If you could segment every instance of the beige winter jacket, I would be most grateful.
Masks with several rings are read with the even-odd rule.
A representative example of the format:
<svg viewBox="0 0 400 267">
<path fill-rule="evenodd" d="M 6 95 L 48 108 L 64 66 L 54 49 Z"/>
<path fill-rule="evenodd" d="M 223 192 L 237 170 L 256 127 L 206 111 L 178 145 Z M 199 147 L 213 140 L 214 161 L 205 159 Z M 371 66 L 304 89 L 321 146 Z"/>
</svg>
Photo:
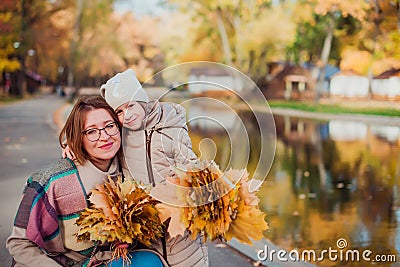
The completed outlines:
<svg viewBox="0 0 400 267">
<path fill-rule="evenodd" d="M 197 159 L 191 147 L 191 141 L 187 130 L 185 109 L 180 105 L 173 103 L 159 102 L 155 101 L 147 104 L 143 130 L 134 131 L 124 128 L 123 131 L 123 148 L 128 172 L 126 176 L 130 176 L 146 185 L 165 182 L 166 177 L 176 177 L 175 172 L 176 168 L 183 169 L 192 161 Z M 162 255 L 167 255 L 167 261 L 171 267 L 194 267 L 208 266 L 208 252 L 207 245 L 202 242 L 200 237 L 194 241 L 187 235 L 174 238 L 165 238 L 165 245 L 163 246 L 163 240 L 160 240 L 152 246 Z M 125 167 L 123 173 L 127 172 Z"/>
<path fill-rule="evenodd" d="M 154 101 L 147 104 L 146 112 L 146 116 L 143 122 L 144 126 L 142 130 L 133 131 L 126 128 L 123 129 L 123 148 L 127 166 L 130 176 L 146 185 L 156 183 L 163 183 L 168 176 L 174 177 L 176 168 L 182 169 L 197 158 L 192 150 L 191 143 L 186 124 L 186 113 L 184 108 L 179 104 Z"/>
</svg>

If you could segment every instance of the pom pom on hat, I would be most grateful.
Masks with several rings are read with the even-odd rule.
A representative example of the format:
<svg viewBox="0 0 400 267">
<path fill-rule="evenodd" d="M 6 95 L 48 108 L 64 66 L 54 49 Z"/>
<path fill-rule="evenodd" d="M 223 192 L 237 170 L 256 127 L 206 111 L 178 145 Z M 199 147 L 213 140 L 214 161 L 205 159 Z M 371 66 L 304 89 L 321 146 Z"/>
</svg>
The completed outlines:
<svg viewBox="0 0 400 267">
<path fill-rule="evenodd" d="M 122 73 L 118 73 L 101 86 L 100 91 L 101 96 L 105 99 L 108 104 L 115 110 L 121 105 L 130 101 L 138 101 L 148 103 L 149 100 L 148 96 L 137 79 L 135 73 L 132 69 L 128 69 Z"/>
</svg>

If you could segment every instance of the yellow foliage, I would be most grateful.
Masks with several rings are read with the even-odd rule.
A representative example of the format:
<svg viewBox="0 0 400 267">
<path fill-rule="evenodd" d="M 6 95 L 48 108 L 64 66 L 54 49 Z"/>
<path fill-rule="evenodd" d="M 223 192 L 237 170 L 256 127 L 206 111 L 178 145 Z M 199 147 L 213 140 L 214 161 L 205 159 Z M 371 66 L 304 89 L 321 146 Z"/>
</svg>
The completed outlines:
<svg viewBox="0 0 400 267">
<path fill-rule="evenodd" d="M 10 12 L 4 11 L 6 12 L 1 12 L 0 15 L 0 20 L 2 23 L 6 23 L 10 22 L 11 18 L 12 19 L 13 14 L 14 13 Z"/>
<path fill-rule="evenodd" d="M 344 17 L 350 15 L 356 18 L 361 21 L 364 21 L 369 4 L 363 0 L 349 0 L 345 1 L 341 0 L 318 0 L 314 11 L 318 14 L 325 15 L 328 13 L 333 13 L 337 11 L 340 11 Z"/>
<path fill-rule="evenodd" d="M 10 60 L 6 58 L 0 57 L 0 72 L 5 71 L 13 72 L 19 69 L 20 69 L 20 65 L 19 61 L 15 60 Z"/>
<path fill-rule="evenodd" d="M 49 19 L 52 24 L 57 28 L 61 29 L 65 29 L 72 28 L 71 22 L 74 21 L 75 14 L 74 10 L 70 9 L 62 9 L 64 10 L 60 10 L 52 15 Z"/>
<path fill-rule="evenodd" d="M 98 185 L 93 189 L 89 198 L 91 205 L 80 213 L 80 216 L 75 223 L 79 226 L 79 230 L 76 236 L 78 241 L 90 240 L 93 241 L 99 241 L 102 243 L 125 243 L 132 244 L 135 240 L 148 246 L 151 245 L 151 241 L 161 237 L 163 232 L 163 227 L 155 206 L 158 202 L 150 197 L 143 189 L 137 187 L 133 180 L 126 180 L 122 183 L 120 178 L 115 182 L 110 177 L 108 182 Z M 116 246 L 114 255 L 126 257 L 126 252 L 123 248 Z"/>
<path fill-rule="evenodd" d="M 212 241 L 216 239 L 228 240 L 235 238 L 239 241 L 244 243 L 251 244 L 252 240 L 260 240 L 263 236 L 263 232 L 269 228 L 265 220 L 265 214 L 258 207 L 259 200 L 255 193 L 248 190 L 249 182 L 248 174 L 246 170 L 232 170 L 222 173 L 216 165 L 204 163 L 201 168 L 195 168 L 179 175 L 180 179 L 175 180 L 176 184 L 182 186 L 188 186 L 193 188 L 193 192 L 188 196 L 180 196 L 189 206 L 182 208 L 173 207 L 163 204 L 159 204 L 158 207 L 163 215 L 163 221 L 167 216 L 171 216 L 171 221 L 167 230 L 172 238 L 179 234 L 184 235 L 185 228 L 191 235 L 192 239 L 196 239 L 200 235 L 204 236 L 204 241 L 208 240 Z M 196 205 L 196 203 L 204 203 L 204 199 L 209 200 L 206 205 Z M 201 189 L 201 186 L 205 186 L 208 190 Z"/>
<path fill-rule="evenodd" d="M 400 68 L 400 60 L 395 58 L 382 58 L 384 59 L 377 60 L 376 59 L 372 65 L 372 69 L 374 74 L 377 75 L 381 74 L 383 72 L 393 68 L 397 69 Z"/>
<path fill-rule="evenodd" d="M 345 50 L 342 54 L 342 59 L 340 65 L 340 69 L 343 70 L 353 70 L 361 74 L 367 75 L 372 62 L 372 58 L 371 54 L 365 51 L 349 50 Z"/>
<path fill-rule="evenodd" d="M 398 59 L 391 57 L 386 57 L 381 59 L 377 58 L 365 51 L 360 51 L 356 50 L 346 49 L 342 54 L 342 59 L 340 65 L 340 69 L 345 70 L 353 70 L 359 73 L 367 76 L 369 71 L 371 67 L 373 75 L 378 75 L 385 71 L 386 71 L 392 68 L 400 68 L 400 62 Z"/>
<path fill-rule="evenodd" d="M 287 45 L 294 41 L 296 29 L 295 17 L 281 6 L 277 6 L 267 10 L 263 11 L 263 15 L 253 19 L 243 24 L 240 30 L 240 34 L 238 38 L 238 51 L 242 54 L 241 57 L 246 59 L 249 55 L 249 51 L 253 51 L 256 53 L 255 57 L 262 62 L 265 62 L 266 58 L 259 58 L 263 50 L 268 46 L 268 58 L 270 61 L 272 56 L 284 57 L 286 51 L 285 49 Z"/>
</svg>

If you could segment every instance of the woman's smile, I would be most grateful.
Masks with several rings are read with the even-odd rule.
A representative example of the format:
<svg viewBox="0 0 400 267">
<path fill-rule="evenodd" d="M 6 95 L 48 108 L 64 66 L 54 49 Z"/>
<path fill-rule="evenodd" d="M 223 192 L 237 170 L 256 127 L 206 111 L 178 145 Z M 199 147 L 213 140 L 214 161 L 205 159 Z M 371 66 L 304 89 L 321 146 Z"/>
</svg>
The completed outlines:
<svg viewBox="0 0 400 267">
<path fill-rule="evenodd" d="M 114 142 L 108 142 L 105 144 L 100 146 L 100 148 L 104 150 L 108 150 L 109 149 L 113 146 Z"/>
</svg>

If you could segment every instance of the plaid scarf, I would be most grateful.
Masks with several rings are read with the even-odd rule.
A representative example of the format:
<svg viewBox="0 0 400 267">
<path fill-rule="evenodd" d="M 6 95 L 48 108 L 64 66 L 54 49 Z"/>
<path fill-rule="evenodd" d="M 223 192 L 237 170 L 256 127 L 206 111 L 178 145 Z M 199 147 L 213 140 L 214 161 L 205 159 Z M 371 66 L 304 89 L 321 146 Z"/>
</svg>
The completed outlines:
<svg viewBox="0 0 400 267">
<path fill-rule="evenodd" d="M 70 159 L 61 159 L 49 166 L 40 170 L 29 177 L 26 185 L 24 189 L 24 194 L 21 202 L 14 222 L 14 226 L 26 229 L 26 234 L 27 238 L 36 244 L 47 253 L 62 253 L 66 251 L 60 230 L 60 226 L 59 221 L 63 221 L 74 220 L 79 216 L 79 212 L 87 207 L 87 197 L 75 165 Z M 63 238 L 74 238 L 73 236 Z"/>
</svg>

